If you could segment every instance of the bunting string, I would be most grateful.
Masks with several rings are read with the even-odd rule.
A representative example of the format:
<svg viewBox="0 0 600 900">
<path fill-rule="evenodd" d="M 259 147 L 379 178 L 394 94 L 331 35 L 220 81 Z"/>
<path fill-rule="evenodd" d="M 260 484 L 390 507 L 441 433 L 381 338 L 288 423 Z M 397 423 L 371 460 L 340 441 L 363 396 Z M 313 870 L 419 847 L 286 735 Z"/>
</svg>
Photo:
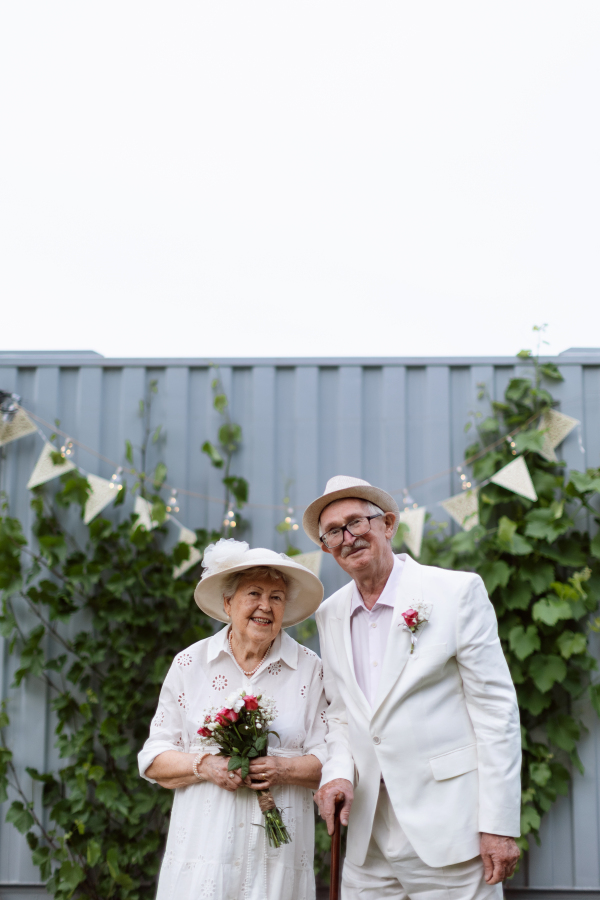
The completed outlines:
<svg viewBox="0 0 600 900">
<path fill-rule="evenodd" d="M 536 419 L 540 420 L 539 430 L 544 431 L 544 444 L 540 454 L 550 461 L 558 461 L 554 449 L 577 426 L 580 451 L 584 453 L 580 421 L 554 410 L 533 414 L 522 424 L 465 459 L 462 465 L 453 466 L 390 493 L 404 495 L 400 521 L 408 528 L 403 538 L 405 544 L 417 558 L 420 554 L 426 508 L 417 504 L 408 492 L 452 473 L 460 473 L 463 492 L 439 503 L 466 531 L 478 524 L 478 492 L 491 482 L 535 501 L 537 497 L 524 457 L 516 453 L 514 437 L 532 424 Z M 30 489 L 75 468 L 87 477 L 92 490 L 84 512 L 84 521 L 89 522 L 114 499 L 123 487 L 121 483 L 123 472 L 140 477 L 140 473 L 133 468 L 126 468 L 20 405 L 17 395 L 0 392 L 0 446 L 36 432 L 43 442 L 43 449 L 27 485 Z M 485 481 L 475 485 L 463 472 L 463 466 L 471 464 L 505 442 L 509 443 L 516 458 Z M 165 481 L 162 486 L 171 493 L 167 507 L 168 519 L 180 527 L 180 542 L 193 544 L 196 534 L 178 521 L 171 513 L 180 511 L 176 505 L 178 494 L 223 505 L 223 499 L 172 485 Z M 69 459 L 74 445 L 113 468 L 115 472 L 110 480 L 89 473 Z M 152 504 L 139 495 L 134 502 L 139 523 L 151 531 L 157 524 L 152 518 Z M 52 454 L 59 452 L 39 426 L 65 438 L 60 451 L 63 462 L 54 463 Z M 176 578 L 197 562 L 197 550 L 191 546 L 190 557 L 173 571 Z M 247 502 L 249 508 L 289 511 L 287 505 Z M 316 551 L 319 559 L 306 553 L 308 567 L 320 567 L 320 551 Z"/>
</svg>

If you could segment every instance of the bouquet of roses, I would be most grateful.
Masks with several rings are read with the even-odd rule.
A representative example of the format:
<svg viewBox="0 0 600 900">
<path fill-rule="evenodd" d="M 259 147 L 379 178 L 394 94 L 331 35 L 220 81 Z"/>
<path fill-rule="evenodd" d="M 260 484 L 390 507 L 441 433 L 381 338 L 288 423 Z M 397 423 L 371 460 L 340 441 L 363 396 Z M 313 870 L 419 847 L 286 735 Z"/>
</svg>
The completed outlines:
<svg viewBox="0 0 600 900">
<path fill-rule="evenodd" d="M 235 691 L 226 698 L 224 707 L 217 711 L 212 709 L 206 714 L 203 727 L 198 730 L 202 743 L 206 746 L 219 746 L 219 755 L 229 757 L 228 771 L 239 770 L 242 778 L 248 777 L 251 759 L 267 755 L 268 734 L 279 735 L 267 726 L 274 720 L 276 713 L 274 701 L 267 697 L 248 695 L 243 689 Z M 260 808 L 265 818 L 265 828 L 270 845 L 277 848 L 291 840 L 282 819 L 281 812 L 276 806 L 270 790 L 256 792 Z"/>
</svg>

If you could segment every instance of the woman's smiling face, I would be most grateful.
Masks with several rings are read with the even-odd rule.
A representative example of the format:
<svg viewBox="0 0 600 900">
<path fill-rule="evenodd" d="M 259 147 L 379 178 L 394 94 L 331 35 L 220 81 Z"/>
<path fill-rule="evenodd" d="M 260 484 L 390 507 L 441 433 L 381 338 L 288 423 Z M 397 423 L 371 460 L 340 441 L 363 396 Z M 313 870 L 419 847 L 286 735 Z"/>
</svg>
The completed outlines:
<svg viewBox="0 0 600 900">
<path fill-rule="evenodd" d="M 230 598 L 224 598 L 224 609 L 231 619 L 233 635 L 241 641 L 256 644 L 270 643 L 277 635 L 281 629 L 285 610 L 286 594 L 286 586 L 283 579 L 274 580 L 268 577 L 251 577 L 241 580 L 234 595 Z"/>
</svg>

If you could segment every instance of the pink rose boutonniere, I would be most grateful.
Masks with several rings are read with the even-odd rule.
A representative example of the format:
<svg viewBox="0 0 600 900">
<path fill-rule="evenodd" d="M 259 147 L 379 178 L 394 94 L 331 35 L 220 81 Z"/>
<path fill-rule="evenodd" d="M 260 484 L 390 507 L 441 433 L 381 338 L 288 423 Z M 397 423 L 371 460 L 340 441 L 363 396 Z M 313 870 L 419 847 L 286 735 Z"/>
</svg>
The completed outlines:
<svg viewBox="0 0 600 900">
<path fill-rule="evenodd" d="M 431 606 L 420 603 L 415 603 L 414 605 L 401 614 L 401 622 L 397 623 L 402 625 L 403 629 L 410 632 L 411 636 L 411 654 L 413 653 L 415 645 L 417 641 L 417 631 L 430 620 Z"/>
</svg>

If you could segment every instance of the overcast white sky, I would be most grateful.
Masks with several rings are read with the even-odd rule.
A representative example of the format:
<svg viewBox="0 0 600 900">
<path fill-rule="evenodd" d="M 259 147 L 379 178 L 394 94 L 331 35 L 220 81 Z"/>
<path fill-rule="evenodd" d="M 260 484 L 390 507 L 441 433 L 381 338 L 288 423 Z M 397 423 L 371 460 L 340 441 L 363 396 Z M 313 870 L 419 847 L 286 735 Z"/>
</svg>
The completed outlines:
<svg viewBox="0 0 600 900">
<path fill-rule="evenodd" d="M 548 322 L 551 353 L 573 346 L 600 346 L 600 60 L 600 4 L 597 0 L 436 2 L 304 0 L 300 2 L 189 2 L 20 0 L 3 4 L 0 14 L 0 179 L 1 183 L 0 278 L 3 308 L 0 349 L 93 349 L 108 356 L 506 355 L 532 344 L 531 325 Z"/>
</svg>

